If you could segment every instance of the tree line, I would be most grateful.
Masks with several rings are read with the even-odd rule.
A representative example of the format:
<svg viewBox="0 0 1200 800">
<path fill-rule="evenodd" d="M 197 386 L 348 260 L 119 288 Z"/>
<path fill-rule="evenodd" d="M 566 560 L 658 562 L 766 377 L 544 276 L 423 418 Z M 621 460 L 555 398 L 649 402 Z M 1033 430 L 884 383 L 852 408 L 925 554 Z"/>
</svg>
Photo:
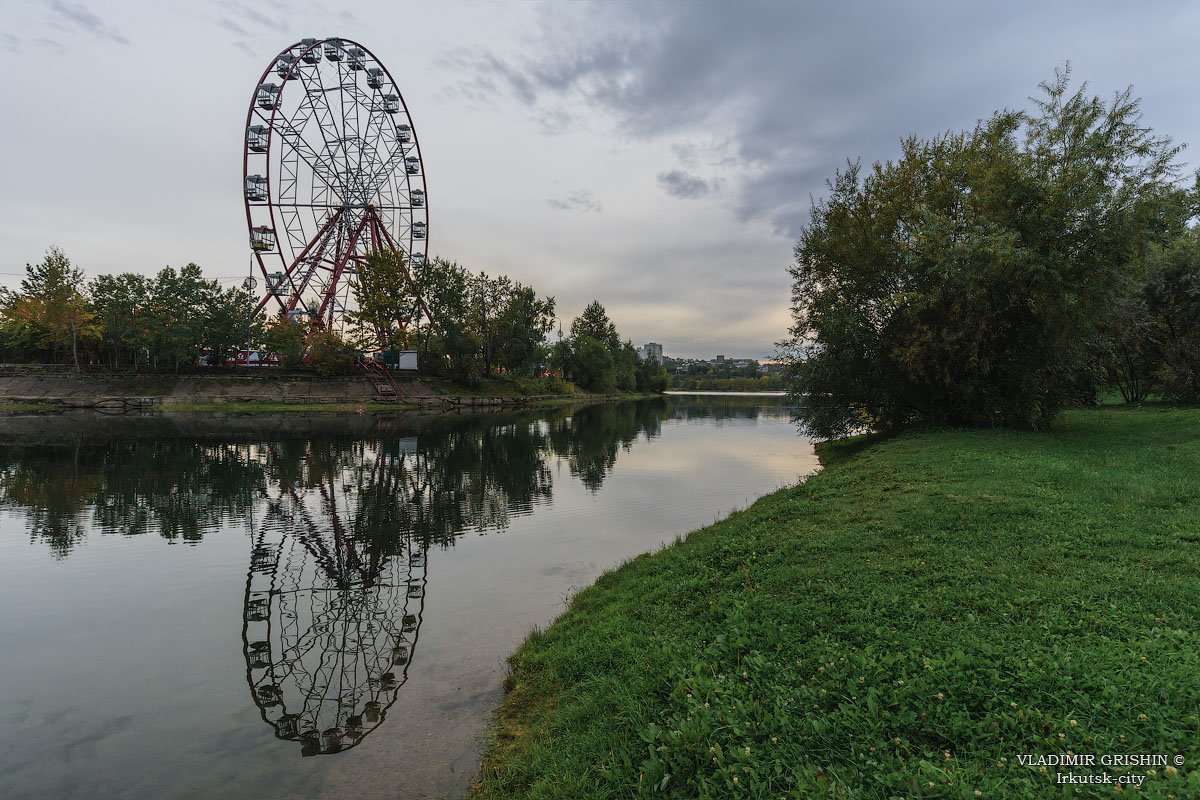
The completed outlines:
<svg viewBox="0 0 1200 800">
<path fill-rule="evenodd" d="M 598 392 L 624 391 L 663 392 L 668 386 L 666 371 L 655 359 L 640 359 L 630 340 L 622 341 L 604 308 L 598 301 L 592 301 L 571 324 L 569 336 L 555 343 L 548 354 L 551 367 L 562 370 L 566 375 L 586 389 Z"/>
<path fill-rule="evenodd" d="M 485 272 L 472 273 L 454 261 L 438 257 L 410 272 L 401 252 L 383 252 L 370 255 L 359 269 L 355 318 L 384 350 L 413 345 L 418 352 L 421 373 L 448 377 L 471 384 L 486 376 L 503 374 L 557 376 L 592 392 L 635 391 L 663 391 L 667 385 L 666 373 L 657 362 L 640 359 L 630 340 L 622 340 L 602 304 L 593 300 L 570 325 L 570 334 L 551 345 L 546 342 L 557 320 L 554 296 L 539 297 L 533 288 L 504 276 L 492 279 Z"/>
<path fill-rule="evenodd" d="M 853 162 L 833 176 L 825 199 L 815 200 L 791 267 L 793 327 L 781 346 L 803 425 L 816 436 L 831 437 L 920 423 L 1029 427 L 1043 426 L 1070 403 L 1095 403 L 1099 392 L 1112 388 L 1133 402 L 1151 395 L 1191 402 L 1200 401 L 1200 233 L 1195 226 L 1200 207 L 1200 175 L 1193 187 L 1180 181 L 1179 146 L 1147 127 L 1129 88 L 1107 101 L 1088 94 L 1086 84 L 1071 92 L 1068 67 L 1043 85 L 1031 111 L 1000 110 L 968 131 L 903 140 L 900 158 L 865 169 Z"/>
<path fill-rule="evenodd" d="M 199 266 L 189 264 L 178 271 L 168 266 L 152 277 L 138 274 L 101 275 L 88 283 L 59 247 L 51 247 L 41 263 L 28 265 L 19 290 L 0 289 L 0 358 L 9 363 L 54 363 L 101 364 L 116 368 L 129 367 L 174 368 L 194 363 L 202 352 L 225 354 L 262 338 L 262 321 L 252 313 L 252 298 L 241 288 L 222 289 L 217 281 L 204 280 Z"/>
<path fill-rule="evenodd" d="M 153 277 L 132 273 L 102 275 L 88 282 L 59 247 L 51 247 L 42 262 L 28 265 L 19 290 L 0 289 L 0 359 L 9 363 L 53 363 L 175 370 L 202 362 L 223 366 L 241 350 L 276 355 L 284 368 L 307 366 L 331 375 L 350 371 L 366 352 L 416 349 L 421 373 L 475 384 L 487 376 L 558 376 L 591 391 L 660 391 L 666 387 L 666 373 L 654 362 L 641 362 L 629 340 L 622 342 L 602 306 L 595 300 L 571 326 L 571 334 L 551 346 L 546 339 L 555 326 L 555 299 L 510 278 L 471 272 L 453 261 L 436 257 L 418 269 L 410 269 L 402 253 L 386 251 L 369 254 L 358 269 L 354 291 L 356 302 L 340 332 L 297 318 L 270 316 L 256 309 L 257 301 L 242 287 L 223 289 L 217 280 L 206 280 L 198 266 L 166 267 Z"/>
</svg>

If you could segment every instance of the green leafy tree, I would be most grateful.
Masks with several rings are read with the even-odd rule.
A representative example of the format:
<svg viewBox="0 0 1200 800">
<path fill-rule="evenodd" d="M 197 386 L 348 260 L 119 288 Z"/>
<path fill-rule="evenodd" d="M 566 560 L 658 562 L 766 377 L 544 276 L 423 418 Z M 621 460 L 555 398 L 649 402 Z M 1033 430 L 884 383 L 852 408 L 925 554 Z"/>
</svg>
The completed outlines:
<svg viewBox="0 0 1200 800">
<path fill-rule="evenodd" d="M 568 337 L 557 340 L 548 350 L 547 357 L 547 365 L 552 370 L 560 370 L 565 374 L 569 375 L 573 358 L 572 338 Z"/>
<path fill-rule="evenodd" d="M 308 339 L 309 357 L 309 365 L 323 375 L 336 375 L 349 373 L 353 370 L 358 359 L 358 349 L 334 330 L 318 329 L 311 332 Z"/>
<path fill-rule="evenodd" d="M 281 367 L 294 368 L 303 364 L 306 333 L 305 326 L 284 316 L 278 316 L 269 323 L 265 332 L 264 341 L 269 352 L 279 355 Z"/>
<path fill-rule="evenodd" d="M 792 338 L 783 343 L 805 427 L 818 436 L 839 436 L 864 428 L 887 428 L 918 421 L 978 425 L 1038 426 L 1049 420 L 1092 379 L 1105 316 L 1128 285 L 1127 277 L 1147 247 L 1169 235 L 1161 205 L 1173 185 L 1178 148 L 1141 125 L 1137 104 L 1127 89 L 1108 104 L 1086 94 L 1086 86 L 1071 95 L 1065 70 L 1045 85 L 1035 113 L 999 112 L 969 132 L 904 141 L 900 160 L 876 165 L 865 177 L 856 163 L 834 176 L 827 198 L 814 202 L 811 219 L 795 249 Z"/>
<path fill-rule="evenodd" d="M 100 342 L 99 351 L 112 367 L 119 368 L 126 362 L 137 368 L 140 354 L 144 351 L 150 333 L 146 328 L 146 311 L 149 305 L 150 292 L 148 279 L 141 275 L 125 273 L 116 275 L 100 275 L 89 284 L 89 295 L 99 328 Z"/>
<path fill-rule="evenodd" d="M 207 313 L 211 296 L 220 291 L 216 281 L 205 281 L 199 267 L 192 262 L 177 271 L 169 266 L 161 270 L 151 282 L 145 314 L 148 336 L 147 347 L 151 361 L 157 367 L 170 367 L 177 370 L 183 365 L 195 363 L 200 354 L 205 336 Z"/>
<path fill-rule="evenodd" d="M 618 349 L 614 356 L 614 368 L 617 389 L 624 391 L 634 391 L 637 387 L 637 367 L 640 360 L 634 347 L 631 342 L 627 340 Z"/>
<path fill-rule="evenodd" d="M 609 318 L 604 307 L 594 299 L 584 310 L 581 315 L 573 320 L 570 330 L 572 337 L 587 336 L 603 344 L 612 353 L 616 353 L 620 346 L 620 342 L 615 326 Z"/>
<path fill-rule="evenodd" d="M 539 299 L 533 288 L 516 283 L 508 294 L 507 302 L 499 316 L 498 325 L 499 333 L 498 364 L 510 372 L 528 373 L 536 365 L 544 361 L 546 353 L 544 342 L 546 336 L 553 328 L 555 320 L 555 301 L 553 297 Z"/>
<path fill-rule="evenodd" d="M 1149 352 L 1154 365 L 1153 380 L 1159 391 L 1168 398 L 1193 403 L 1200 402 L 1200 229 L 1193 228 L 1180 236 L 1162 255 L 1153 277 L 1146 287 L 1144 299 L 1147 318 L 1142 350 Z"/>
<path fill-rule="evenodd" d="M 492 280 L 485 273 L 481 272 L 468 281 L 469 307 L 469 325 L 479 343 L 483 370 L 485 374 L 491 374 L 499 369 L 505 333 L 502 318 L 504 312 L 510 303 L 514 285 L 506 275 Z"/>
<path fill-rule="evenodd" d="M 465 380 L 476 380 L 480 371 L 481 349 L 479 339 L 469 327 L 469 299 L 468 286 L 470 277 L 464 268 L 455 263 L 442 258 L 436 258 L 427 262 L 415 277 L 418 295 L 429 312 L 418 331 L 421 342 L 421 369 L 432 374 L 453 375 Z"/>
<path fill-rule="evenodd" d="M 572 336 L 571 359 L 569 369 L 571 376 L 582 387 L 592 392 L 607 393 L 614 391 L 617 387 L 617 376 L 613 356 L 608 347 L 603 343 L 586 334 Z"/>
<path fill-rule="evenodd" d="M 638 392 L 649 392 L 660 393 L 666 391 L 669 385 L 669 380 L 666 368 L 653 359 L 641 359 L 637 365 L 635 375 L 635 387 Z"/>
<path fill-rule="evenodd" d="M 262 312 L 257 310 L 255 299 L 242 288 L 232 288 L 222 291 L 214 282 L 203 296 L 202 348 L 210 352 L 210 364 L 222 366 L 230 355 L 244 346 L 251 347 L 262 340 L 264 333 Z"/>
<path fill-rule="evenodd" d="M 421 307 L 418 299 L 419 287 L 415 282 L 404 254 L 398 251 L 387 250 L 370 253 L 358 268 L 354 291 L 359 309 L 352 314 L 355 321 L 369 332 L 374 344 L 381 350 L 408 348 L 407 333 Z"/>
<path fill-rule="evenodd" d="M 19 294 L 7 294 L 4 304 L 5 329 L 9 343 L 31 355 L 46 351 L 54 361 L 69 356 L 78 372 L 80 343 L 95 340 L 98 330 L 83 294 L 83 276 L 59 247 L 50 247 L 41 263 L 26 265 L 26 276 L 21 282 Z"/>
</svg>

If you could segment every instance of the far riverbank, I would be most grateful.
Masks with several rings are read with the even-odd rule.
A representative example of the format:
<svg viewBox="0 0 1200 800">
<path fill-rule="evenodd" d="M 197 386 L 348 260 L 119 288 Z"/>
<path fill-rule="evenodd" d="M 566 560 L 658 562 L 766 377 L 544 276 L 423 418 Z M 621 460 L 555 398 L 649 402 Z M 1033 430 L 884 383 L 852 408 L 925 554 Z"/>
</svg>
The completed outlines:
<svg viewBox="0 0 1200 800">
<path fill-rule="evenodd" d="M 261 411 L 265 412 L 352 411 L 387 411 L 401 408 L 440 411 L 497 409 L 636 398 L 638 394 L 599 395 L 582 392 L 561 381 L 504 378 L 482 381 L 478 386 L 461 386 L 447 381 L 408 375 L 393 375 L 400 397 L 382 397 L 374 381 L 365 375 L 325 376 L 300 372 L 231 370 L 182 374 L 75 373 L 0 365 L 0 410 L 32 410 L 58 411 L 85 409 L 116 411 L 146 408 L 177 411 Z"/>
</svg>

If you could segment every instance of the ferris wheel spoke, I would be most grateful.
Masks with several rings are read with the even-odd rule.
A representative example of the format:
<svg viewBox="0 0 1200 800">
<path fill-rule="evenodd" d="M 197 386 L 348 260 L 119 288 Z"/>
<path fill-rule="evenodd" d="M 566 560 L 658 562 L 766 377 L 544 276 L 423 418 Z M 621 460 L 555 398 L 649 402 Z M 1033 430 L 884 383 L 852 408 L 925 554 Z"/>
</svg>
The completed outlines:
<svg viewBox="0 0 1200 800">
<path fill-rule="evenodd" d="M 366 164 L 360 163 L 360 171 L 363 176 L 364 190 L 373 193 L 375 180 L 380 162 L 379 154 L 381 141 L 389 115 L 382 107 L 383 99 L 382 92 L 375 94 L 364 93 L 359 90 L 360 98 L 368 110 L 367 129 L 364 142 L 370 141 L 370 149 L 371 157 Z M 371 135 L 372 123 L 374 123 L 375 133 Z"/>
<path fill-rule="evenodd" d="M 349 240 L 345 253 L 340 255 L 326 289 L 321 296 L 321 304 L 317 313 L 317 320 L 323 320 L 336 294 L 336 289 L 339 279 L 346 270 L 352 255 L 364 229 L 369 224 L 370 210 L 363 218 L 355 228 Z"/>
<path fill-rule="evenodd" d="M 319 158 L 325 169 L 326 183 L 331 187 L 338 187 L 340 197 L 344 196 L 345 186 L 341 175 L 336 165 L 336 153 L 339 146 L 338 137 L 339 132 L 333 110 L 329 103 L 327 95 L 332 88 L 326 89 L 321 78 L 320 68 L 315 67 L 310 70 L 302 70 L 299 77 L 305 90 L 305 103 L 312 109 L 314 118 L 321 135 L 324 157 L 319 156 L 313 151 L 314 157 Z"/>
<path fill-rule="evenodd" d="M 331 187 L 339 187 L 340 176 L 331 162 L 317 153 L 304 138 L 301 132 L 289 123 L 279 126 L 281 140 L 290 147 L 299 158 L 304 161 L 311 171 Z"/>
<path fill-rule="evenodd" d="M 376 192 L 380 186 L 391 178 L 394 170 L 398 167 L 403 167 L 405 158 L 411 150 L 398 146 L 389 156 L 373 165 L 373 172 L 367 179 L 372 187 L 372 193 Z"/>
</svg>

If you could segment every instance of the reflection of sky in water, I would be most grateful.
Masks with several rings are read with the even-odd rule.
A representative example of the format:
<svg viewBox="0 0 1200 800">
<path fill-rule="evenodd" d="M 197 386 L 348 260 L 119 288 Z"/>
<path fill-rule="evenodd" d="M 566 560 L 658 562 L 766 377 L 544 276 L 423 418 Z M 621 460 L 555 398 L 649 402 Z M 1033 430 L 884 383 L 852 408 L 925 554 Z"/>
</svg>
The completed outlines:
<svg viewBox="0 0 1200 800">
<path fill-rule="evenodd" d="M 414 796 L 459 793 L 478 763 L 475 741 L 498 694 L 504 658 L 532 626 L 548 624 L 568 596 L 605 570 L 814 470 L 815 457 L 773 400 L 675 399 L 659 402 L 447 419 L 325 421 L 306 435 L 255 436 L 263 422 L 220 420 L 225 442 L 204 427 L 135 433 L 126 426 L 113 441 L 72 435 L 69 424 L 44 424 L 38 446 L 0 445 L 0 642 L 0 769 L 11 792 L 58 797 L 267 797 Z M 269 540 L 301 566 L 251 569 L 252 545 Z M 268 642 L 273 673 L 252 664 L 260 642 Z M 307 605 L 284 626 L 283 614 L 301 594 Z M 396 638 L 408 635 L 402 664 L 394 660 Z M 410 596 L 413 563 L 420 566 L 420 592 Z M 314 611 L 336 620 L 323 628 L 313 623 Z"/>
</svg>

